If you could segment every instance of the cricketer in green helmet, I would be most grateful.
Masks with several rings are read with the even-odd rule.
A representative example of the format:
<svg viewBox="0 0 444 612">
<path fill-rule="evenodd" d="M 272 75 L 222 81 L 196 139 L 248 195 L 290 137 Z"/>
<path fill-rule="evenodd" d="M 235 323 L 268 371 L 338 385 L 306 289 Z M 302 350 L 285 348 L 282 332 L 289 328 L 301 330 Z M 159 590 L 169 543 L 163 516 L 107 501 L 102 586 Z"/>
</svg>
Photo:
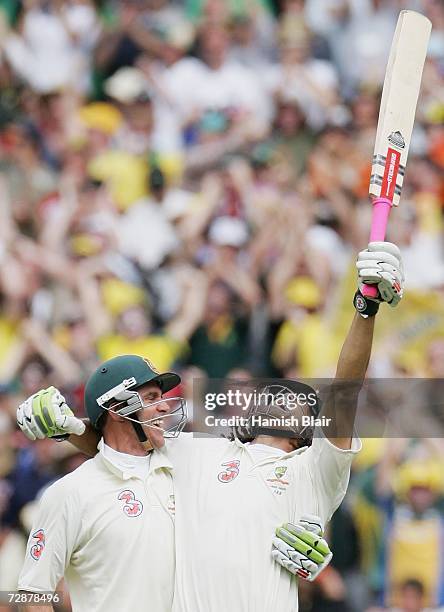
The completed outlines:
<svg viewBox="0 0 444 612">
<path fill-rule="evenodd" d="M 173 386 L 172 374 L 157 374 L 145 361 L 145 374 L 126 369 L 131 360 L 126 356 L 100 366 L 86 386 L 86 408 L 93 425 L 86 428 L 73 414 L 58 391 L 53 388 L 35 394 L 19 407 L 17 416 L 20 427 L 31 439 L 70 434 L 69 441 L 93 455 L 100 437 L 98 455 L 45 491 L 29 542 L 27 555 L 19 586 L 23 590 L 36 591 L 53 590 L 63 574 L 68 580 L 75 610 L 155 610 L 159 612 L 269 612 L 273 610 L 297 612 L 297 575 L 312 579 L 332 557 L 320 532 L 344 497 L 348 484 L 352 458 L 361 446 L 348 430 L 337 437 L 314 436 L 311 446 L 302 446 L 297 437 L 261 433 L 250 441 L 202 438 L 178 433 L 183 425 L 181 398 L 165 399 L 161 395 Z M 375 282 L 384 286 L 377 298 L 363 307 L 361 299 L 355 299 L 356 314 L 340 354 L 336 374 L 337 381 L 354 380 L 358 388 L 365 376 L 371 350 L 375 316 L 380 301 L 396 306 L 402 297 L 402 266 L 398 249 L 389 243 L 373 243 L 358 256 L 359 283 Z M 340 406 L 326 403 L 322 414 L 352 424 L 357 403 Z M 97 382 L 118 371 L 103 387 Z M 271 539 L 277 525 L 285 525 L 278 529 L 271 548 Z"/>
</svg>

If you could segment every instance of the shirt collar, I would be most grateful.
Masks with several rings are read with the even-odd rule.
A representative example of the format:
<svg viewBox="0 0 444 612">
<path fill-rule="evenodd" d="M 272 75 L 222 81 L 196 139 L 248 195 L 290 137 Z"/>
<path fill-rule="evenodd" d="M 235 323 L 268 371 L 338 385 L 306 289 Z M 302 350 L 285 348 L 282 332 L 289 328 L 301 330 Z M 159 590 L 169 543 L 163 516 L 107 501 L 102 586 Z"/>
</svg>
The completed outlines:
<svg viewBox="0 0 444 612">
<path fill-rule="evenodd" d="M 279 456 L 271 454 L 269 458 L 265 458 L 256 463 L 259 465 L 270 463 L 274 463 L 277 460 L 287 459 L 297 455 L 299 455 L 306 451 L 309 447 L 305 446 L 287 453 L 285 452 Z M 248 445 L 242 442 L 236 437 L 234 440 L 235 445 L 242 449 L 246 452 L 251 456 L 250 451 L 249 453 Z"/>
<path fill-rule="evenodd" d="M 122 480 L 127 480 L 134 477 L 134 474 L 123 469 L 117 465 L 104 454 L 104 447 L 105 443 L 102 437 L 97 446 L 99 452 L 96 457 L 100 460 L 106 469 Z M 147 475 L 149 475 L 155 471 L 164 468 L 170 470 L 174 469 L 173 468 L 172 464 L 166 455 L 162 450 L 155 450 L 151 452 L 149 469 Z"/>
</svg>

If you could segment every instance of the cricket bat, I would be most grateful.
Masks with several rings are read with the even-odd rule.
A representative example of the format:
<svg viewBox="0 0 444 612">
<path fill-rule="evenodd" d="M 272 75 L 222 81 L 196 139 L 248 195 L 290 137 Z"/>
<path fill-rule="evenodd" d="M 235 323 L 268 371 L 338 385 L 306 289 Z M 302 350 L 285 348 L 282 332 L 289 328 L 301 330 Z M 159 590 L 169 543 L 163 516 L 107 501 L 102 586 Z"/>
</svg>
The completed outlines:
<svg viewBox="0 0 444 612">
<path fill-rule="evenodd" d="M 399 16 L 392 44 L 386 71 L 381 101 L 370 181 L 369 193 L 373 200 L 372 222 L 369 242 L 385 240 L 388 219 L 392 206 L 399 204 L 403 184 L 422 76 L 431 30 L 431 22 L 424 16 L 411 10 L 402 10 Z M 373 285 L 364 285 L 362 292 L 366 297 L 377 297 L 377 287 Z"/>
</svg>

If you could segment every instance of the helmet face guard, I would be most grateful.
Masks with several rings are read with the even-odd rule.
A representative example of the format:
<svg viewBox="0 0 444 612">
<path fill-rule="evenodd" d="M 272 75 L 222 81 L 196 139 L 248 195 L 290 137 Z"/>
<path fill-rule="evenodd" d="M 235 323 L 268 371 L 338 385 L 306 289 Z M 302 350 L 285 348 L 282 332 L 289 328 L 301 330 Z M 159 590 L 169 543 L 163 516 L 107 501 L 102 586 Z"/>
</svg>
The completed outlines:
<svg viewBox="0 0 444 612">
<path fill-rule="evenodd" d="M 139 401 L 130 406 L 139 405 L 135 410 L 132 407 L 130 415 L 123 414 L 119 411 L 118 406 L 115 405 L 110 409 L 133 423 L 137 423 L 143 427 L 161 429 L 163 432 L 163 438 L 176 438 L 182 432 L 187 420 L 187 414 L 186 399 L 179 397 L 167 398 L 158 400 L 147 404 L 143 404 L 138 393 Z M 168 404 L 170 411 L 152 418 L 144 420 L 131 416 L 136 414 L 142 409 L 155 407 L 162 404 Z M 127 407 L 122 408 L 125 411 Z"/>
<path fill-rule="evenodd" d="M 126 379 L 119 385 L 110 390 L 97 399 L 97 403 L 105 410 L 115 413 L 131 422 L 139 427 L 162 429 L 164 438 L 176 438 L 184 428 L 188 417 L 187 412 L 186 400 L 180 397 L 164 398 L 145 404 L 137 390 L 130 389 L 135 383 L 135 379 Z M 142 420 L 138 418 L 137 413 L 146 408 L 154 408 L 159 405 L 167 405 L 170 410 L 150 419 Z M 112 400 L 116 400 L 110 407 L 109 403 Z"/>
</svg>

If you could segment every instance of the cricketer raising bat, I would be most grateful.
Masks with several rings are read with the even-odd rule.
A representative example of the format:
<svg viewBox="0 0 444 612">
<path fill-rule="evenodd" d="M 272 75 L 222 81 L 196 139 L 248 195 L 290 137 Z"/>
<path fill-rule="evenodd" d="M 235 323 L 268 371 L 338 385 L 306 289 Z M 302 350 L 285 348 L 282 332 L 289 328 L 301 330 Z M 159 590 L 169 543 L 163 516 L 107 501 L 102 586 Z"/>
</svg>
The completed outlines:
<svg viewBox="0 0 444 612">
<path fill-rule="evenodd" d="M 375 145 L 369 191 L 370 197 L 374 195 L 370 241 L 384 241 L 389 214 L 392 206 L 399 204 L 413 128 L 422 75 L 431 29 L 431 22 L 424 16 L 411 10 L 402 10 L 399 16 L 392 44 L 384 81 Z M 362 289 L 363 296 L 376 297 L 378 288 L 373 285 L 365 285 Z"/>
</svg>

